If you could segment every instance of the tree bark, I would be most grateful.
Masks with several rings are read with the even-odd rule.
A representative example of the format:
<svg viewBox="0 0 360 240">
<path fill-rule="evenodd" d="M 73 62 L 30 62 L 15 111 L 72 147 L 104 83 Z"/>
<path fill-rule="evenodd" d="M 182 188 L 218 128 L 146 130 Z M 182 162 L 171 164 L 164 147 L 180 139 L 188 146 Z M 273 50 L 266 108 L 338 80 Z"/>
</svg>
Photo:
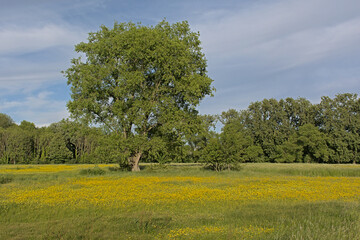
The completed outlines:
<svg viewBox="0 0 360 240">
<path fill-rule="evenodd" d="M 135 156 L 130 157 L 130 159 L 131 171 L 140 171 L 139 165 L 139 161 L 141 157 L 142 153 L 143 152 L 138 152 L 133 155 Z"/>
</svg>

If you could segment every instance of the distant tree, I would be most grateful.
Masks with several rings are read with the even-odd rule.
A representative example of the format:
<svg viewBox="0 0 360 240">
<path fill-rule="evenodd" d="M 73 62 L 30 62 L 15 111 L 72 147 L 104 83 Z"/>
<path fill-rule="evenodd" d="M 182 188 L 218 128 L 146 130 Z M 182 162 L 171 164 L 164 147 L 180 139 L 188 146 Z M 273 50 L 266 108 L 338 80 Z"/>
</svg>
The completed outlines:
<svg viewBox="0 0 360 240">
<path fill-rule="evenodd" d="M 73 155 L 71 151 L 67 148 L 66 143 L 63 137 L 60 133 L 54 133 L 46 149 L 46 162 L 49 162 L 59 164 L 67 163 L 73 159 Z"/>
<path fill-rule="evenodd" d="M 231 166 L 230 163 L 226 157 L 225 153 L 226 151 L 223 144 L 222 144 L 218 134 L 209 139 L 209 140 L 206 146 L 202 151 L 201 159 L 203 163 L 204 163 L 211 169 L 216 171 L 220 171 L 226 169 L 230 169 Z"/>
<path fill-rule="evenodd" d="M 4 128 L 4 129 L 9 127 L 15 125 L 15 124 L 11 117 L 3 113 L 0 113 L 0 128 Z"/>
<path fill-rule="evenodd" d="M 31 131 L 37 130 L 36 129 L 36 127 L 34 123 L 29 122 L 25 120 L 24 120 L 20 123 L 19 127 L 24 130 Z"/>
<path fill-rule="evenodd" d="M 285 113 L 284 117 L 285 117 L 286 120 L 281 124 L 285 124 L 290 127 L 290 131 L 291 133 L 295 132 L 292 130 L 298 130 L 300 126 L 302 126 L 306 124 L 315 124 L 316 106 L 312 104 L 311 103 L 310 101 L 303 98 L 294 99 L 292 98 L 287 98 L 284 100 L 280 99 L 279 103 L 282 107 Z"/>
<path fill-rule="evenodd" d="M 12 164 L 21 163 L 29 163 L 33 160 L 34 154 L 34 141 L 33 134 L 29 131 L 24 130 L 20 128 L 21 127 L 15 125 L 6 129 L 8 133 L 7 146 L 8 155 L 9 159 L 9 163 L 14 163 Z"/>
<path fill-rule="evenodd" d="M 8 143 L 9 133 L 8 131 L 2 128 L 0 128 L 0 159 L 1 163 L 6 164 L 10 163 L 10 152 L 8 147 Z"/>
<path fill-rule="evenodd" d="M 298 132 L 291 137 L 288 141 L 284 143 L 281 147 L 284 152 L 281 158 L 276 161 L 283 162 L 304 162 L 308 163 L 312 162 L 323 163 L 329 162 L 330 150 L 327 144 L 330 141 L 326 134 L 322 133 L 318 128 L 311 124 L 305 124 L 299 128 Z"/>
<path fill-rule="evenodd" d="M 275 99 L 265 99 L 260 102 L 255 102 L 250 104 L 247 110 L 247 116 L 245 120 L 245 125 L 254 140 L 255 145 L 261 147 L 267 161 L 275 162 L 279 158 L 281 158 L 282 152 L 281 148 L 279 146 L 288 141 L 289 137 L 291 136 L 302 126 L 309 123 L 314 123 L 316 109 L 308 100 L 301 98 L 297 99 L 287 98 L 284 100 L 282 99 L 278 101 Z"/>
<path fill-rule="evenodd" d="M 50 143 L 53 138 L 54 134 L 52 131 L 50 131 L 48 127 L 43 127 L 39 129 L 38 128 L 37 136 L 35 140 L 35 144 L 37 152 L 36 157 L 37 158 L 37 162 L 43 164 L 50 163 L 51 159 L 49 159 L 48 155 L 49 151 L 49 147 Z"/>
<path fill-rule="evenodd" d="M 131 166 L 129 166 L 127 160 L 128 156 L 125 153 L 125 147 L 122 143 L 123 140 L 120 135 L 119 135 L 115 133 L 111 133 L 109 134 L 100 136 L 98 140 L 99 140 L 99 146 L 96 148 L 94 153 L 95 157 L 95 163 L 118 163 L 122 169 L 127 169 Z"/>
<path fill-rule="evenodd" d="M 283 107 L 277 100 L 273 99 L 265 99 L 261 102 L 255 102 L 251 104 L 248 108 L 248 115 L 246 125 L 253 137 L 255 144 L 261 146 L 262 150 L 263 148 L 264 155 L 269 161 L 273 161 L 278 157 L 277 146 L 282 144 L 286 140 L 293 130 L 289 124 L 286 113 L 283 108 Z"/>
<path fill-rule="evenodd" d="M 200 46 L 199 33 L 192 32 L 188 23 L 184 22 L 172 24 L 163 21 L 153 27 L 149 27 L 130 23 L 115 23 L 112 29 L 102 26 L 98 32 L 89 34 L 88 42 L 76 45 L 75 50 L 82 53 L 87 57 L 83 62 L 81 58 L 72 60 L 72 65 L 65 73 L 72 92 L 72 99 L 68 104 L 68 108 L 73 117 L 80 118 L 87 122 L 103 124 L 113 132 L 121 136 L 123 143 L 126 147 L 125 154 L 129 156 L 128 160 L 133 171 L 139 171 L 139 160 L 151 145 L 151 132 L 157 130 L 178 135 L 184 135 L 195 131 L 194 126 L 198 124 L 197 112 L 196 107 L 205 96 L 212 94 L 211 80 L 206 73 L 206 60 Z"/>
<path fill-rule="evenodd" d="M 72 121 L 68 120 L 61 120 L 60 122 L 54 123 L 49 126 L 49 130 L 55 133 L 60 133 L 63 138 L 65 145 L 72 153 L 72 158 L 75 163 L 84 163 L 91 160 L 95 151 L 95 149 L 98 145 L 98 141 L 104 133 L 98 128 L 92 128 L 82 123 Z"/>
<path fill-rule="evenodd" d="M 332 150 L 332 154 L 330 156 L 330 161 L 339 163 L 342 162 L 354 162 L 352 163 L 360 162 L 360 100 L 356 94 L 351 94 L 348 93 L 344 94 L 338 94 L 333 100 L 329 97 L 322 97 L 322 100 L 318 106 L 318 109 L 316 119 L 317 126 L 330 137 L 329 145 Z"/>
<path fill-rule="evenodd" d="M 228 164 L 239 162 L 244 162 L 248 161 L 253 157 L 248 155 L 251 154 L 248 149 L 249 147 L 253 145 L 253 140 L 250 135 L 248 129 L 246 129 L 244 123 L 245 119 L 243 114 L 233 109 L 231 109 L 226 112 L 223 112 L 220 117 L 220 122 L 224 125 L 220 134 L 220 141 L 223 146 L 225 159 L 224 160 L 228 162 Z M 254 148 L 251 149 L 254 150 Z"/>
<path fill-rule="evenodd" d="M 187 145 L 183 147 L 188 150 L 187 154 L 187 158 L 192 162 L 198 162 L 202 157 L 202 150 L 206 147 L 210 140 L 211 139 L 217 136 L 216 132 L 215 131 L 216 125 L 218 121 L 218 117 L 215 115 L 200 115 L 199 118 L 200 118 L 200 122 L 198 125 L 198 130 L 194 133 L 190 133 L 185 136 Z"/>
</svg>

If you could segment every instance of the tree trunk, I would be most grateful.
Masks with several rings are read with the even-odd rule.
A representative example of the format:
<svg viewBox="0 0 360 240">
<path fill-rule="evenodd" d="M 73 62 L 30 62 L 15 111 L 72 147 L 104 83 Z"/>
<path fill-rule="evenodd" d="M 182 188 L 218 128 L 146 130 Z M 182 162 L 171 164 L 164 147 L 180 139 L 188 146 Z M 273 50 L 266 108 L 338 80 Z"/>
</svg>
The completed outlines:
<svg viewBox="0 0 360 240">
<path fill-rule="evenodd" d="M 142 153 L 143 152 L 138 152 L 133 155 L 135 156 L 131 156 L 130 159 L 131 171 L 140 171 L 139 165 L 139 161 L 141 157 Z"/>
</svg>

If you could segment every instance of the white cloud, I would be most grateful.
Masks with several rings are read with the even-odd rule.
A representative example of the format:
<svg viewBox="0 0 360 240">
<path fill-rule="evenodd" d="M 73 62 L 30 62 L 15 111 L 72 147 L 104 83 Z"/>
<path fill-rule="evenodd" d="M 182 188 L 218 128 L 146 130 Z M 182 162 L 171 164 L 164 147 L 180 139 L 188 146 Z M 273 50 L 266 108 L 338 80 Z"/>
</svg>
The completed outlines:
<svg viewBox="0 0 360 240">
<path fill-rule="evenodd" d="M 40 50 L 60 46 L 74 46 L 74 44 L 86 39 L 87 34 L 78 29 L 72 29 L 57 25 L 51 24 L 38 28 L 21 28 L 17 27 L 13 28 L 4 28 L 4 27 L 0 29 L 0 55 L 11 54 L 16 54 L 21 53 L 21 54 L 39 51 Z"/>
<path fill-rule="evenodd" d="M 302 97 L 316 101 L 322 96 L 332 96 L 340 92 L 357 92 L 360 86 L 359 69 L 357 64 L 360 54 L 360 0 L 274 0 L 272 1 L 251 1 L 238 7 L 219 9 L 215 12 L 207 12 L 198 17 L 197 24 L 193 25 L 193 29 L 200 32 L 200 36 L 209 66 L 209 75 L 214 78 L 217 91 L 214 98 L 207 98 L 200 107 L 201 113 L 219 113 L 230 108 L 245 109 L 251 102 L 268 98 Z M 319 74 L 319 70 L 327 74 Z"/>
<path fill-rule="evenodd" d="M 63 29 L 57 35 L 44 37 L 42 41 L 37 41 L 34 33 L 30 34 L 32 40 L 28 42 L 25 40 L 26 32 L 21 38 L 25 39 L 16 39 L 6 48 L 0 44 L 0 94 L 4 96 L 16 93 L 29 93 L 50 87 L 56 84 L 61 84 L 66 85 L 66 80 L 61 72 L 69 67 L 71 58 L 75 57 L 76 53 L 73 49 L 75 44 L 87 38 L 83 37 L 80 41 L 81 32 L 72 34 L 72 30 L 66 30 L 59 27 L 55 27 L 52 29 Z M 7 35 L 10 43 L 10 36 L 21 35 L 20 31 Z M 52 34 L 46 30 L 41 34 Z M 0 35 L 0 41 L 5 38 Z M 43 37 L 37 36 L 40 40 Z"/>
<path fill-rule="evenodd" d="M 313 62 L 347 51 L 360 50 L 358 43 L 360 39 L 360 20 L 359 16 L 360 2 L 353 0 L 345 0 L 340 2 L 336 0 L 311 0 L 295 1 L 281 0 L 255 4 L 248 8 L 237 9 L 224 13 L 220 18 L 218 13 L 216 18 L 208 17 L 206 21 L 195 26 L 200 32 L 203 45 L 209 59 L 219 63 L 237 59 L 240 65 L 243 58 L 255 61 L 258 66 L 271 66 L 275 68 L 283 69 Z"/>
<path fill-rule="evenodd" d="M 37 90 L 41 88 L 47 87 L 57 83 L 62 82 L 58 79 L 62 80 L 60 71 L 56 71 L 52 72 L 29 72 L 24 74 L 16 75 L 11 75 L 3 77 L 0 77 L 0 93 L 3 95 L 7 95 L 17 93 L 30 93 Z M 65 85 L 65 79 L 64 82 Z"/>
<path fill-rule="evenodd" d="M 0 112 L 5 112 L 15 119 L 22 120 L 26 120 L 34 123 L 38 126 L 43 126 L 48 125 L 52 123 L 60 121 L 61 119 L 69 117 L 69 113 L 66 109 L 66 102 L 61 100 L 54 100 L 54 92 L 44 91 L 34 95 L 27 95 L 24 99 L 9 101 L 4 101 L 0 102 Z"/>
</svg>

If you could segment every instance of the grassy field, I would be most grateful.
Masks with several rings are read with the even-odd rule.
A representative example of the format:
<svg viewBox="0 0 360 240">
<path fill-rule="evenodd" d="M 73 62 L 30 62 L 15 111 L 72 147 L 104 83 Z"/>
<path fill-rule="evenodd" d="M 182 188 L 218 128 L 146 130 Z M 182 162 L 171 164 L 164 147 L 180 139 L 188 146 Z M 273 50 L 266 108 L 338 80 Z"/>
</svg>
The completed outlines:
<svg viewBox="0 0 360 240">
<path fill-rule="evenodd" d="M 135 173 L 116 171 L 115 165 L 0 165 L 0 239 L 327 239 L 360 239 L 360 166 L 354 165 L 286 164 L 267 164 L 242 164 L 239 171 L 215 173 L 195 164 L 163 166 L 151 165 L 143 165 L 141 173 Z"/>
</svg>

